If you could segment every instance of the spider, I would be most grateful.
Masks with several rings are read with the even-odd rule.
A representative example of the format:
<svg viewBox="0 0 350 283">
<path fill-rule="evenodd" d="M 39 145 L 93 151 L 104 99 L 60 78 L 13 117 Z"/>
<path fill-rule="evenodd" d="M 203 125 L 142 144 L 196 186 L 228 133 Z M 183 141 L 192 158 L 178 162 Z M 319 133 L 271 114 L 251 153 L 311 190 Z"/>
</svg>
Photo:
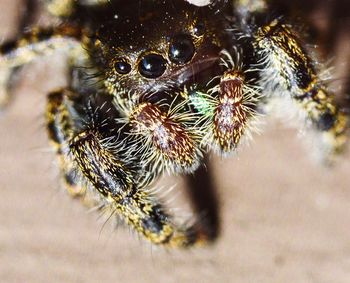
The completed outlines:
<svg viewBox="0 0 350 283">
<path fill-rule="evenodd" d="M 284 116 L 297 113 L 291 117 L 302 121 L 310 134 L 314 137 L 325 161 L 330 162 L 343 151 L 346 141 L 347 117 L 340 109 L 326 83 L 327 73 L 319 62 L 315 51 L 309 48 L 296 28 L 283 17 L 271 17 L 268 3 L 261 0 L 220 1 L 204 7 L 197 7 L 184 1 L 147 0 L 141 1 L 122 1 L 46 0 L 48 11 L 60 19 L 58 24 L 50 27 L 25 29 L 16 40 L 3 43 L 0 48 L 1 85 L 7 91 L 0 101 L 3 108 L 11 97 L 10 89 L 18 68 L 42 56 L 47 56 L 57 51 L 65 53 L 70 69 L 70 87 L 55 90 L 47 94 L 46 126 L 49 137 L 57 154 L 63 179 L 68 192 L 74 197 L 81 199 L 86 206 L 98 208 L 120 218 L 146 239 L 155 244 L 171 247 L 187 247 L 204 244 L 212 240 L 201 220 L 188 224 L 177 224 L 153 191 L 152 185 L 158 177 L 165 173 L 175 174 L 192 173 L 202 164 L 206 154 L 211 151 L 223 156 L 233 154 L 240 144 L 255 131 L 261 116 L 285 105 L 282 112 Z"/>
</svg>

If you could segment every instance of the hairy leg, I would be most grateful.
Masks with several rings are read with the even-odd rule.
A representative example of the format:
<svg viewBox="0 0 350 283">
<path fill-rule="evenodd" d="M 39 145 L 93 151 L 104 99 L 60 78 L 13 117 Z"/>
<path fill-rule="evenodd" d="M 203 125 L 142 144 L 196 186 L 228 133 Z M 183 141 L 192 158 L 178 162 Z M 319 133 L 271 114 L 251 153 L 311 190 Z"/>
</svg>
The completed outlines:
<svg viewBox="0 0 350 283">
<path fill-rule="evenodd" d="M 81 50 L 81 42 L 84 38 L 84 32 L 77 26 L 63 24 L 56 27 L 40 28 L 33 28 L 29 31 L 24 33 L 21 37 L 0 45 L 0 68 L 12 68 L 24 65 L 41 56 L 46 56 L 58 51 L 65 52 L 71 52 L 76 49 Z"/>
<path fill-rule="evenodd" d="M 68 109 L 71 102 L 68 98 L 74 94 L 70 91 L 66 89 L 58 89 L 58 90 L 51 92 L 47 95 L 46 122 L 46 126 L 49 138 L 52 145 L 56 152 L 59 163 L 61 173 L 65 187 L 69 194 L 74 198 L 81 200 L 84 205 L 88 207 L 95 207 L 99 205 L 96 195 L 89 193 L 87 184 L 82 181 L 82 177 L 76 169 L 73 158 L 69 148 L 68 141 L 74 136 L 74 122 Z"/>
<path fill-rule="evenodd" d="M 67 25 L 61 25 L 57 27 L 43 28 L 34 28 L 29 31 L 22 34 L 19 38 L 3 43 L 0 47 L 0 86 L 1 90 L 0 103 L 0 109 L 4 108 L 10 100 L 11 96 L 11 90 L 16 77 L 16 72 L 24 65 L 42 56 L 48 56 L 56 52 L 64 52 L 67 54 L 72 54 L 77 57 L 85 57 L 85 52 L 81 45 L 81 42 L 85 37 L 82 30 L 75 26 Z"/>
<path fill-rule="evenodd" d="M 331 161 L 335 154 L 339 153 L 343 150 L 346 140 L 346 132 L 348 125 L 347 117 L 339 108 L 335 101 L 334 94 L 328 89 L 326 84 L 321 77 L 321 71 L 317 62 L 303 45 L 301 40 L 295 31 L 288 25 L 277 19 L 259 29 L 254 36 L 254 45 L 259 50 L 258 53 L 262 67 L 260 74 L 263 88 L 269 92 L 270 98 L 274 97 L 278 97 L 286 101 L 290 98 L 298 110 L 305 118 L 307 122 L 320 138 L 321 142 L 321 147 L 326 161 Z"/>
<path fill-rule="evenodd" d="M 70 144 L 71 149 L 77 164 L 84 175 L 90 182 L 106 199 L 111 209 L 115 211 L 122 219 L 147 239 L 153 243 L 168 246 L 175 246 L 184 247 L 200 243 L 206 239 L 202 234 L 193 227 L 177 227 L 172 221 L 170 216 L 166 213 L 164 208 L 148 190 L 144 188 L 139 188 L 133 182 L 134 176 L 115 155 L 115 154 L 108 149 L 99 136 L 98 131 L 92 130 L 88 130 L 77 135 Z"/>
<path fill-rule="evenodd" d="M 235 9 L 238 14 L 243 21 L 244 22 L 248 19 L 251 14 L 262 13 L 266 11 L 267 9 L 267 4 L 265 0 L 234 0 Z"/>
<path fill-rule="evenodd" d="M 71 118 L 73 114 L 69 107 L 69 96 L 75 96 L 70 91 L 62 90 L 50 94 L 47 113 L 47 126 L 50 138 L 53 143 L 59 158 L 63 174 L 66 180 L 72 170 L 79 171 L 79 175 L 83 176 L 89 190 L 88 195 L 94 195 L 93 201 L 110 213 L 112 213 L 121 218 L 152 243 L 171 247 L 172 246 L 185 247 L 202 244 L 208 240 L 206 235 L 196 225 L 190 226 L 177 226 L 166 212 L 164 207 L 156 198 L 150 190 L 135 183 L 139 174 L 145 173 L 135 171 L 129 161 L 122 159 L 128 146 L 118 141 L 115 135 L 110 136 L 110 126 L 107 121 L 102 122 L 94 120 L 94 116 L 90 117 L 91 121 L 81 129 L 75 126 Z M 79 197 L 85 198 L 85 189 L 77 190 L 78 181 L 69 179 L 69 186 L 74 186 L 73 192 Z"/>
<path fill-rule="evenodd" d="M 74 14 L 79 6 L 95 6 L 108 4 L 109 0 L 45 0 L 46 5 L 48 10 L 52 15 L 60 17 L 68 17 Z"/>
<path fill-rule="evenodd" d="M 191 91 L 189 95 L 189 102 L 200 115 L 199 122 L 199 126 L 203 133 L 202 144 L 224 156 L 234 152 L 241 141 L 241 137 L 249 137 L 252 131 L 254 131 L 258 115 L 255 108 L 258 100 L 261 96 L 261 91 L 259 87 L 249 79 L 248 70 L 244 70 L 241 60 L 243 54 L 239 51 L 235 50 L 230 53 L 226 50 L 223 50 L 221 59 L 223 67 L 226 69 L 222 76 L 212 80 L 213 86 L 205 93 L 197 91 Z"/>
</svg>

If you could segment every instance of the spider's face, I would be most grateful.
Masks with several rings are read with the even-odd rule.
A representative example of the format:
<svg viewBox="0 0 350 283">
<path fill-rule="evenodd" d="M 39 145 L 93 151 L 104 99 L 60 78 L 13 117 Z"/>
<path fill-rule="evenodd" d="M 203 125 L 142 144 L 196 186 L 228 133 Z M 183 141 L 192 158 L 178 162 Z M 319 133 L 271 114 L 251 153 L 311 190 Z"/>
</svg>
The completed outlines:
<svg viewBox="0 0 350 283">
<path fill-rule="evenodd" d="M 205 9 L 199 9 L 185 3 L 179 7 L 167 8 L 165 4 L 159 3 L 159 9 L 155 9 L 153 4 L 150 10 L 147 5 L 137 6 L 133 9 L 128 7 L 127 11 L 113 16 L 113 20 L 103 24 L 98 31 L 95 46 L 98 50 L 105 74 L 107 86 L 111 92 L 120 95 L 129 91 L 136 93 L 155 92 L 170 88 L 182 86 L 187 84 L 200 83 L 204 78 L 213 77 L 219 70 L 219 53 L 222 49 L 219 45 L 220 41 L 214 31 L 214 23 L 210 22 L 207 17 L 209 10 Z M 209 68 L 212 73 L 208 74 Z"/>
</svg>

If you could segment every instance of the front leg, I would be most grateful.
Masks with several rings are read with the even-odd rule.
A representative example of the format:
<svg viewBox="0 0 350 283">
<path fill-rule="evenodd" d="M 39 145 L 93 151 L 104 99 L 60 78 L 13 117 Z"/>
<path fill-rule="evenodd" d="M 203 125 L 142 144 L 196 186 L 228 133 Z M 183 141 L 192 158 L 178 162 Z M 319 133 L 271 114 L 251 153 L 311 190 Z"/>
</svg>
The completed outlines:
<svg viewBox="0 0 350 283">
<path fill-rule="evenodd" d="M 48 10 L 52 15 L 60 17 L 69 17 L 75 14 L 76 11 L 82 6 L 99 6 L 108 4 L 110 0 L 45 0 L 46 5 Z"/>
<path fill-rule="evenodd" d="M 206 240 L 204 235 L 196 227 L 177 227 L 172 221 L 170 216 L 165 211 L 164 207 L 148 189 L 140 187 L 133 182 L 137 178 L 130 170 L 103 141 L 98 130 L 91 129 L 80 133 L 70 142 L 70 147 L 74 157 L 75 162 L 85 177 L 99 193 L 104 197 L 105 205 L 110 211 L 114 212 L 148 240 L 155 244 L 173 247 L 185 247 L 196 244 L 201 244 Z"/>
<path fill-rule="evenodd" d="M 236 0 L 234 1 L 235 9 L 239 14 L 241 18 L 245 21 L 249 16 L 251 14 L 256 13 L 260 13 L 265 12 L 267 8 L 267 4 L 265 0 Z"/>
<path fill-rule="evenodd" d="M 74 121 L 72 118 L 72 101 L 69 97 L 77 96 L 75 93 L 67 89 L 60 89 L 51 92 L 47 95 L 46 120 L 46 128 L 50 142 L 56 153 L 59 164 L 61 176 L 63 180 L 64 186 L 67 191 L 72 197 L 80 200 L 85 206 L 93 208 L 99 206 L 99 197 L 90 190 L 86 183 L 82 182 L 82 176 L 77 169 L 70 151 L 68 141 L 73 137 L 76 130 L 76 126 Z"/>
<path fill-rule="evenodd" d="M 321 144 L 321 148 L 325 156 L 326 161 L 331 161 L 334 156 L 342 151 L 346 142 L 346 132 L 348 124 L 348 119 L 345 114 L 341 112 L 335 101 L 334 94 L 328 89 L 326 84 L 321 77 L 320 71 L 316 62 L 302 44 L 297 34 L 287 25 L 276 19 L 269 24 L 259 28 L 254 37 L 254 45 L 258 52 L 259 59 L 262 66 L 261 73 L 260 71 L 263 89 L 267 91 L 270 98 L 278 97 L 286 101 L 290 98 L 314 130 L 320 135 Z"/>
<path fill-rule="evenodd" d="M 103 111 L 99 107 L 93 108 L 91 99 L 88 108 L 93 109 L 93 115 L 86 115 L 74 109 L 73 101 L 69 97 L 80 97 L 67 89 L 50 93 L 47 114 L 47 126 L 50 138 L 55 146 L 64 176 L 67 179 L 67 174 L 73 170 L 77 172 L 76 176 L 81 176 L 82 180 L 74 179 L 69 182 L 78 188 L 81 183 L 87 186 L 77 195 L 84 198 L 89 197 L 103 210 L 118 216 L 152 243 L 172 247 L 185 247 L 203 244 L 209 240 L 209 236 L 197 225 L 187 226 L 179 226 L 173 223 L 171 216 L 167 214 L 162 204 L 157 200 L 155 195 L 146 187 L 139 185 L 136 181 L 140 179 L 139 175 L 150 174 L 139 168 L 140 161 L 138 156 L 131 157 L 127 149 L 131 147 L 127 140 L 120 140 L 123 135 L 122 129 L 116 129 L 115 119 L 110 117 L 105 120 Z"/>
<path fill-rule="evenodd" d="M 27 64 L 39 57 L 51 55 L 53 53 L 58 51 L 66 53 L 82 49 L 81 45 L 83 40 L 88 38 L 83 29 L 76 25 L 62 24 L 56 27 L 40 28 L 33 28 L 29 31 L 22 34 L 21 37 L 14 40 L 3 43 L 0 47 L 0 68 L 13 68 Z"/>
<path fill-rule="evenodd" d="M 15 80 L 16 71 L 24 65 L 29 63 L 38 58 L 44 56 L 48 56 L 56 52 L 63 52 L 67 54 L 73 54 L 74 57 L 86 58 L 86 53 L 82 46 L 82 42 L 86 36 L 83 30 L 76 26 L 62 24 L 62 25 L 56 27 L 42 28 L 34 28 L 23 34 L 17 39 L 3 43 L 0 47 L 0 87 L 1 91 L 0 100 L 0 110 L 6 106 L 10 100 L 11 96 L 11 89 Z"/>
</svg>

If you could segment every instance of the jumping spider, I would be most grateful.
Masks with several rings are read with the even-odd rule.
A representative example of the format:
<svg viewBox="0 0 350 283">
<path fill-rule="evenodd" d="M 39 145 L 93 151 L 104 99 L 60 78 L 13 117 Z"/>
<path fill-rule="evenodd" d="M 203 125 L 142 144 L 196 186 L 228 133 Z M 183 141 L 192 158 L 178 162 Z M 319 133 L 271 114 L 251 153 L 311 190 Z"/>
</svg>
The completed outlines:
<svg viewBox="0 0 350 283">
<path fill-rule="evenodd" d="M 347 118 L 340 110 L 322 77 L 322 67 L 290 23 L 281 18 L 271 18 L 267 4 L 262 0 L 219 2 L 207 7 L 196 7 L 182 0 L 167 1 L 163 0 L 121 1 L 47 0 L 48 10 L 60 19 L 60 23 L 52 27 L 27 29 L 16 40 L 2 44 L 0 62 L 3 88 L 9 87 L 18 68 L 42 55 L 49 55 L 58 50 L 66 53 L 70 68 L 70 87 L 49 92 L 46 115 L 47 130 L 58 157 L 63 178 L 70 194 L 83 200 L 84 204 L 113 212 L 152 243 L 166 246 L 181 247 L 202 244 L 212 239 L 198 223 L 182 226 L 175 223 L 149 187 L 164 172 L 176 174 L 194 172 L 203 161 L 204 154 L 212 150 L 224 156 L 234 152 L 243 137 L 248 136 L 263 113 L 267 113 L 276 101 L 289 102 L 289 108 L 299 113 L 307 128 L 316 135 L 326 161 L 342 151 L 346 141 Z M 3 105 L 8 101 L 7 96 L 2 98 Z"/>
</svg>

